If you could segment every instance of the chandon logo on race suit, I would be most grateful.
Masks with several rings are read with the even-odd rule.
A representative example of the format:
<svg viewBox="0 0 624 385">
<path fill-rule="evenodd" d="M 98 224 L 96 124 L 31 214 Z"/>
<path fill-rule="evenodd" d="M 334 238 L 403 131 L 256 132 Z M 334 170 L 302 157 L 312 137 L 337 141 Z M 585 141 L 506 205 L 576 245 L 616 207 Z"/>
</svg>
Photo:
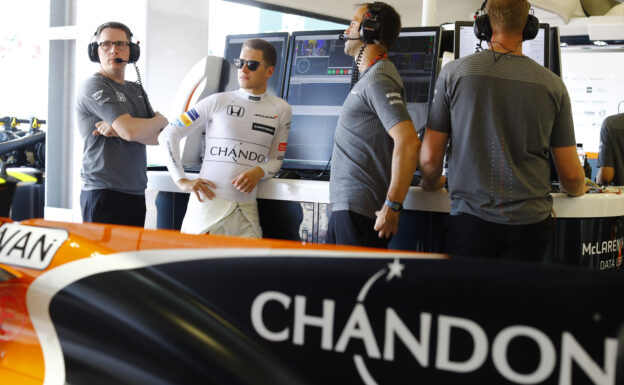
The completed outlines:
<svg viewBox="0 0 624 385">
<path fill-rule="evenodd" d="M 47 268 L 59 248 L 68 237 L 68 232 L 63 229 L 57 229 L 29 226 L 25 226 L 15 223 L 5 223 L 0 228 L 0 263 L 41 270 Z"/>
<path fill-rule="evenodd" d="M 306 346 L 334 353 L 347 354 L 348 346 L 353 342 L 363 346 L 365 354 L 353 354 L 353 364 L 363 383 L 367 385 L 385 385 L 383 376 L 376 377 L 373 368 L 378 367 L 373 361 L 394 362 L 399 348 L 403 353 L 407 350 L 417 366 L 438 371 L 467 374 L 478 371 L 491 362 L 498 375 L 515 384 L 545 384 L 552 377 L 558 377 L 559 385 L 572 385 L 575 366 L 580 368 L 594 384 L 615 384 L 618 343 L 615 338 L 605 338 L 603 342 L 604 347 L 603 366 L 588 353 L 573 334 L 564 330 L 555 341 L 544 331 L 530 325 L 512 324 L 504 326 L 491 339 L 486 332 L 487 328 L 468 318 L 420 311 L 418 323 L 414 325 L 404 322 L 400 311 L 388 306 L 385 310 L 384 324 L 376 324 L 371 321 L 374 315 L 365 306 L 366 297 L 378 280 L 381 286 L 394 278 L 401 279 L 404 266 L 397 259 L 387 267 L 373 274 L 361 288 L 352 308 L 339 308 L 340 302 L 329 298 L 323 299 L 321 308 L 317 303 L 311 304 L 307 297 L 302 295 L 292 295 L 279 291 L 263 291 L 254 298 L 250 311 L 253 328 L 265 340 L 273 342 L 288 342 L 302 347 Z M 519 366 L 510 353 L 518 346 L 514 344 L 517 339 L 529 341 L 535 346 L 540 360 L 529 373 L 515 369 Z M 455 339 L 462 333 L 472 340 L 472 351 L 468 358 L 459 358 L 452 353 L 456 347 Z M 280 329 L 275 327 L 275 323 L 267 320 L 284 319 L 284 311 L 294 315 L 292 321 Z M 346 311 L 349 315 L 346 322 L 337 321 L 337 315 Z M 534 357 L 519 357 L 533 362 Z M 384 336 L 381 342 L 376 336 Z"/>
<path fill-rule="evenodd" d="M 209 138 L 210 147 L 206 150 L 204 161 L 210 161 L 234 163 L 251 166 L 255 166 L 266 161 L 266 155 L 263 155 L 268 151 L 268 147 L 254 143 L 222 138 Z"/>
</svg>

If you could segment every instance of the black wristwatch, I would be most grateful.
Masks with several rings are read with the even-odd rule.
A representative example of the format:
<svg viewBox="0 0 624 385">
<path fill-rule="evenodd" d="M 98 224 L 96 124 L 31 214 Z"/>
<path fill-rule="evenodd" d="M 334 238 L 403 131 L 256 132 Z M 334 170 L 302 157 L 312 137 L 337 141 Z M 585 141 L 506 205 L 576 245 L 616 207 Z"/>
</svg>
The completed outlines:
<svg viewBox="0 0 624 385">
<path fill-rule="evenodd" d="M 396 212 L 400 212 L 403 208 L 403 206 L 401 202 L 395 201 L 391 201 L 387 199 L 386 199 L 384 203 L 387 206 L 393 211 Z"/>
</svg>

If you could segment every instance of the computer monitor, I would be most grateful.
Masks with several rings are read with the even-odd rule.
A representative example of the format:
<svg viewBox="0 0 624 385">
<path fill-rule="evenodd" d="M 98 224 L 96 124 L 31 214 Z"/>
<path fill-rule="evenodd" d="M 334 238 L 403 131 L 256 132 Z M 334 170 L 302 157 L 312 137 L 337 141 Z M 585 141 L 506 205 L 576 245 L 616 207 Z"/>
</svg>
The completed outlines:
<svg viewBox="0 0 624 385">
<path fill-rule="evenodd" d="M 560 47 L 561 45 L 559 27 L 550 27 L 550 60 L 549 67 L 553 73 L 561 77 L 561 51 Z"/>
<path fill-rule="evenodd" d="M 389 51 L 388 55 L 390 60 L 394 63 L 402 79 L 406 95 L 408 112 L 417 131 L 422 131 L 426 125 L 429 103 L 433 96 L 437 71 L 440 43 L 441 31 L 440 27 L 416 27 L 402 29 L 397 41 Z"/>
<path fill-rule="evenodd" d="M 463 21 L 457 21 L 455 24 L 454 55 L 455 59 L 461 58 L 474 53 L 481 49 L 487 49 L 487 42 L 482 42 L 474 35 L 473 22 Z M 540 23 L 538 34 L 534 39 L 523 42 L 522 47 L 523 54 L 529 57 L 538 63 L 549 68 L 550 52 L 550 28 L 548 24 Z"/>
<path fill-rule="evenodd" d="M 328 169 L 333 148 L 334 134 L 340 112 L 349 90 L 354 59 L 344 53 L 344 41 L 339 41 L 338 36 L 343 31 L 317 31 L 313 32 L 294 32 L 291 38 L 289 50 L 289 60 L 284 89 L 284 99 L 293 107 L 293 117 L 283 169 L 308 170 L 323 170 Z M 418 27 L 403 29 L 396 43 L 388 53 L 389 59 L 395 64 L 404 84 L 408 110 L 416 128 L 421 129 L 426 123 L 429 103 L 433 94 L 436 75 L 440 41 L 440 27 Z"/>
<path fill-rule="evenodd" d="M 274 72 L 267 85 L 267 92 L 276 96 L 280 97 L 282 93 L 283 79 L 284 70 L 286 65 L 286 58 L 289 34 L 286 32 L 279 32 L 275 33 L 246 34 L 240 35 L 227 35 L 226 40 L 225 51 L 223 56 L 228 65 L 223 65 L 222 70 L 219 90 L 221 92 L 237 90 L 239 87 L 237 76 L 237 70 L 233 63 L 233 59 L 239 58 L 240 53 L 244 42 L 249 39 L 256 38 L 262 39 L 268 41 L 276 48 L 277 54 L 277 59 Z"/>
<path fill-rule="evenodd" d="M 454 44 L 454 24 L 452 29 L 442 29 L 441 33 L 440 44 L 440 53 L 439 57 L 442 58 L 444 52 L 448 52 L 452 53 L 454 49 L 453 50 Z"/>
<path fill-rule="evenodd" d="M 292 107 L 293 114 L 287 149 L 282 168 L 298 170 L 324 170 L 328 165 L 333 149 L 334 133 L 343 103 L 349 91 L 353 64 L 353 58 L 344 53 L 345 42 L 338 39 L 343 30 L 294 32 L 290 40 L 288 62 L 283 97 Z"/>
</svg>

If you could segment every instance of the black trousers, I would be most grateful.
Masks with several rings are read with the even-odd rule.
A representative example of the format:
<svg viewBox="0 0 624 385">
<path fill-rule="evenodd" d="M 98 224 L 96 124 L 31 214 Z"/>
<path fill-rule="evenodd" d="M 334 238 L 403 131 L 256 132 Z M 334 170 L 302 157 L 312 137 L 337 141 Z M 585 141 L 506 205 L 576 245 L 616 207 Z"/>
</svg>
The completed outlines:
<svg viewBox="0 0 624 385">
<path fill-rule="evenodd" d="M 82 213 L 83 222 L 93 222 L 144 227 L 146 214 L 146 210 L 145 195 L 137 195 L 124 193 L 112 190 L 103 189 L 95 190 L 81 191 L 80 201 Z"/>
<path fill-rule="evenodd" d="M 526 225 L 507 225 L 488 222 L 472 215 L 466 214 L 448 215 L 445 220 L 445 252 L 452 255 L 481 258 L 515 260 L 534 262 L 541 262 L 546 248 L 553 234 L 553 219 L 549 217 L 538 223 Z"/>
<path fill-rule="evenodd" d="M 347 210 L 337 211 L 332 212 L 329 220 L 326 244 L 333 244 L 371 247 L 380 248 L 387 248 L 391 238 L 378 238 L 378 232 L 374 230 L 375 220 L 367 217 Z"/>
</svg>

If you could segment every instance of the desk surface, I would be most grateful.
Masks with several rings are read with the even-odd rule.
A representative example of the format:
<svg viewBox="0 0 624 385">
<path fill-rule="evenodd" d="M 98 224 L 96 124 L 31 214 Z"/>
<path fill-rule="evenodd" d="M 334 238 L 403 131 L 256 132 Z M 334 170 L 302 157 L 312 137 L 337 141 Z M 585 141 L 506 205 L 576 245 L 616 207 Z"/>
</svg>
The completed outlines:
<svg viewBox="0 0 624 385">
<path fill-rule="evenodd" d="M 586 194 L 580 197 L 573 198 L 561 193 L 553 193 L 553 208 L 558 218 L 594 218 L 624 216 L 624 194 Z M 287 179 L 277 179 L 273 178 L 259 184 L 258 199 L 269 199 L 278 200 L 329 203 L 329 182 L 323 181 Z M 450 201 L 448 192 L 444 190 L 433 192 L 427 192 L 418 187 L 411 186 L 404 204 L 405 209 L 443 213 L 450 211 Z M 181 192 L 171 179 L 167 171 L 148 171 L 148 189 L 153 190 L 173 192 Z M 198 174 L 188 174 L 191 179 Z"/>
</svg>

